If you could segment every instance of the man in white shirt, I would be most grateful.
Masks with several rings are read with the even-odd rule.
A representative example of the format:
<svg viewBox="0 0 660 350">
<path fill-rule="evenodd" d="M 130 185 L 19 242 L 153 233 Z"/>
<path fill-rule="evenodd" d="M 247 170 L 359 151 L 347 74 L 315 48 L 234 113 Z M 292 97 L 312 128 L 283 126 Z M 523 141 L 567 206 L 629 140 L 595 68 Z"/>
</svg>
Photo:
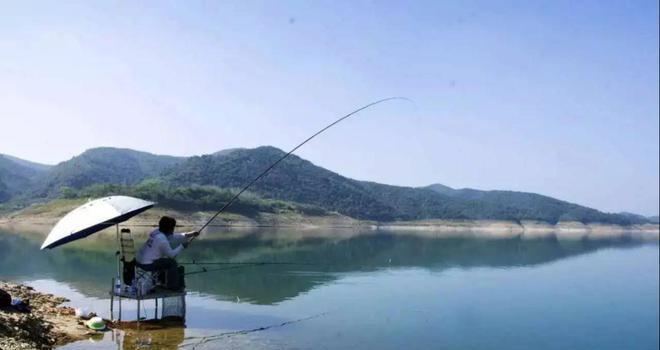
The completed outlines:
<svg viewBox="0 0 660 350">
<path fill-rule="evenodd" d="M 194 231 L 185 233 L 173 233 L 176 226 L 176 219 L 164 215 L 159 222 L 159 228 L 151 232 L 148 239 L 138 252 L 136 257 L 137 265 L 142 269 L 148 271 L 164 271 L 166 278 L 165 280 L 168 288 L 177 290 L 184 287 L 183 280 L 183 273 L 174 259 L 180 252 L 188 246 L 190 238 L 198 236 L 199 232 Z M 173 243 L 176 248 L 171 248 Z"/>
</svg>

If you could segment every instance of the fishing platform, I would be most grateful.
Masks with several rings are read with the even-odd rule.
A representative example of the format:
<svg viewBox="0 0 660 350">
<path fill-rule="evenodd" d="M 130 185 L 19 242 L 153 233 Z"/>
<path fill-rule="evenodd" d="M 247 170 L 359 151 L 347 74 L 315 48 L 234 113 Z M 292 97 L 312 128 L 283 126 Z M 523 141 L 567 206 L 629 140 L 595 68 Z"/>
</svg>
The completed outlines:
<svg viewBox="0 0 660 350">
<path fill-rule="evenodd" d="M 138 324 L 143 318 L 147 320 L 147 311 L 142 312 L 145 302 L 154 300 L 154 312 L 152 321 L 168 317 L 177 317 L 185 322 L 186 310 L 185 298 L 186 294 L 185 288 L 175 291 L 164 288 L 158 283 L 159 277 L 157 272 L 142 270 L 135 262 L 135 245 L 130 229 L 124 227 L 120 232 L 117 225 L 117 237 L 119 249 L 116 253 L 118 275 L 113 277 L 110 292 L 110 315 L 112 320 L 122 321 L 122 301 L 127 299 L 137 301 L 137 312 L 136 319 Z M 116 320 L 114 309 L 116 299 L 118 306 L 118 314 Z M 134 277 L 127 283 L 129 276 Z"/>
<path fill-rule="evenodd" d="M 152 291 L 144 295 L 136 293 L 131 293 L 123 290 L 118 294 L 114 289 L 110 291 L 110 313 L 112 320 L 122 321 L 122 299 L 133 300 L 137 302 L 137 312 L 136 319 L 138 323 L 143 319 L 147 317 L 146 310 L 143 315 L 141 311 L 145 301 L 154 300 L 154 314 L 153 319 L 157 319 L 167 317 L 179 317 L 184 320 L 186 307 L 185 301 L 186 291 Z M 118 317 L 114 319 L 114 311 L 115 299 L 117 299 L 118 309 Z M 114 288 L 116 276 L 113 280 L 113 288 Z M 159 298 L 161 301 L 159 304 Z"/>
</svg>

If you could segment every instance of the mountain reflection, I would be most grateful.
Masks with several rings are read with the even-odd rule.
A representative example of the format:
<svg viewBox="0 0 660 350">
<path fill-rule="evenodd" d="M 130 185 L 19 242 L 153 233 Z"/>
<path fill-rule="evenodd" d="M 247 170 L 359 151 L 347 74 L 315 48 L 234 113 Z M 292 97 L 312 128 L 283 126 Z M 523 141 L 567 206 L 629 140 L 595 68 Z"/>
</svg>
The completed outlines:
<svg viewBox="0 0 660 350">
<path fill-rule="evenodd" d="M 297 296 L 321 285 L 333 282 L 343 274 L 397 268 L 423 268 L 432 271 L 441 271 L 448 268 L 492 267 L 503 268 L 541 264 L 606 248 L 622 248 L 638 246 L 645 243 L 626 238 L 603 240 L 559 240 L 551 238 L 529 240 L 525 239 L 431 238 L 418 235 L 377 233 L 341 235 L 326 234 L 310 237 L 295 231 L 287 232 L 260 231 L 231 237 L 221 234 L 207 236 L 197 241 L 180 257 L 179 261 L 216 262 L 295 262 L 301 265 L 267 265 L 247 266 L 207 265 L 206 269 L 215 271 L 190 275 L 187 279 L 187 289 L 222 299 L 234 300 L 237 296 L 243 301 L 258 304 L 274 304 Z M 84 293 L 92 296 L 105 297 L 116 270 L 115 259 L 115 242 L 108 238 L 99 244 L 98 240 L 84 241 L 50 251 L 39 251 L 39 242 L 20 235 L 0 231 L 0 278 L 32 280 L 50 278 L 67 283 Z M 186 265 L 187 272 L 200 271 L 200 266 Z"/>
</svg>

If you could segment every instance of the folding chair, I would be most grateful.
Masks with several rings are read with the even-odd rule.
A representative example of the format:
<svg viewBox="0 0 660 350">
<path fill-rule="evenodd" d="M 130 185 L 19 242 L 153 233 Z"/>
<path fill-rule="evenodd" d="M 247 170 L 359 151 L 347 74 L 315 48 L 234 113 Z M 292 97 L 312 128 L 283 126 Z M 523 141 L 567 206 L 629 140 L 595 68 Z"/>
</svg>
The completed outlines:
<svg viewBox="0 0 660 350">
<path fill-rule="evenodd" d="M 133 285 L 135 282 L 145 278 L 151 280 L 151 285 L 156 287 L 159 283 L 160 273 L 156 272 L 148 271 L 141 269 L 139 263 L 136 261 L 134 240 L 130 229 L 125 228 L 121 230 L 120 240 L 121 260 L 123 267 L 123 277 L 125 285 Z M 133 286 L 137 289 L 137 285 Z"/>
</svg>

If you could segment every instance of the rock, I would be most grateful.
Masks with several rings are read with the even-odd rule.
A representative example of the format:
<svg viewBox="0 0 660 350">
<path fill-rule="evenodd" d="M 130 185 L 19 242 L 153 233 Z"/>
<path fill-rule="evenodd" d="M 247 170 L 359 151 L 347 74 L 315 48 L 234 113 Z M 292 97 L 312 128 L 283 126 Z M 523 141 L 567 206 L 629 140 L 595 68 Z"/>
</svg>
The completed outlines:
<svg viewBox="0 0 660 350">
<path fill-rule="evenodd" d="M 0 290 L 0 307 L 5 307 L 10 305 L 11 303 L 11 295 L 7 292 L 1 289 Z"/>
<path fill-rule="evenodd" d="M 31 287 L 23 285 L 17 285 L 5 282 L 0 282 L 0 288 L 9 292 L 12 296 L 20 298 L 25 302 L 29 302 L 32 309 L 31 313 L 21 314 L 0 310 L 0 349 L 4 350 L 25 349 L 51 349 L 55 346 L 82 339 L 85 331 L 77 322 L 74 309 L 70 307 L 59 307 L 59 305 L 68 299 L 38 292 Z"/>
</svg>

